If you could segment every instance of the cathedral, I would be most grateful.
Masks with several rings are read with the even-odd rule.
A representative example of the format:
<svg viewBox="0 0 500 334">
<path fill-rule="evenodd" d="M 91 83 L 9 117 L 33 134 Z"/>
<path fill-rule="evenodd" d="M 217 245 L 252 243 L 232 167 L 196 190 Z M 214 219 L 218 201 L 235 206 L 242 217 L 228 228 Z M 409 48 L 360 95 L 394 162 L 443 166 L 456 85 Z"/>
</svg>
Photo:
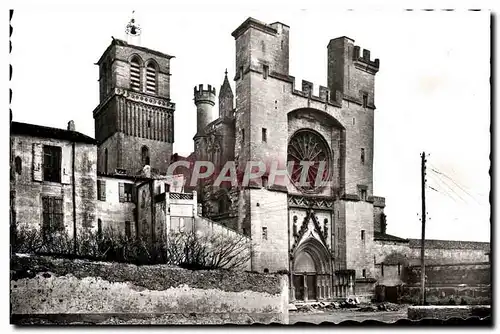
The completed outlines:
<svg viewBox="0 0 500 334">
<path fill-rule="evenodd" d="M 252 271 L 288 273 L 290 280 L 290 297 L 292 301 L 326 300 L 349 295 L 371 296 L 378 281 L 386 279 L 389 266 L 394 269 L 390 284 L 399 284 L 403 281 L 401 269 L 417 251 L 408 240 L 386 234 L 385 199 L 377 196 L 373 184 L 375 94 L 375 78 L 381 62 L 347 36 L 335 38 L 327 42 L 326 86 L 315 88 L 313 83 L 303 80 L 299 88 L 289 71 L 290 27 L 279 22 L 269 24 L 249 18 L 232 32 L 236 47 L 234 77 L 226 72 L 219 90 L 210 84 L 198 84 L 193 88 L 197 127 L 193 137 L 194 151 L 186 158 L 173 153 L 175 104 L 170 95 L 170 55 L 140 45 L 140 28 L 133 18 L 127 27 L 127 40 L 113 39 L 98 61 L 99 73 L 99 102 L 93 113 L 95 124 L 95 139 L 76 132 L 72 121 L 65 131 L 11 121 L 11 217 L 15 224 L 40 221 L 40 227 L 61 228 L 76 236 L 80 228 L 101 229 L 107 224 L 130 236 L 154 237 L 184 223 L 184 219 L 202 216 L 205 223 L 245 236 L 251 241 L 251 257 L 248 269 Z M 232 162 L 239 173 L 244 172 L 248 162 L 261 162 L 267 171 L 247 184 L 215 183 L 211 177 L 190 185 L 194 164 L 199 161 L 210 161 L 218 173 L 224 173 L 224 166 Z M 290 162 L 310 164 L 306 172 L 296 165 L 278 180 L 272 180 L 267 168 L 273 166 L 285 170 Z M 176 169 L 174 174 L 182 174 L 182 185 L 172 178 L 169 166 L 178 161 L 185 161 L 189 167 Z M 212 120 L 212 110 L 218 101 L 219 116 Z M 185 203 L 195 203 L 186 210 Z"/>
<path fill-rule="evenodd" d="M 290 27 L 280 22 L 268 24 L 249 18 L 232 33 L 236 44 L 235 89 L 234 94 L 227 73 L 218 94 L 219 118 L 210 120 L 211 109 L 215 104 L 217 91 L 211 86 L 200 85 L 194 89 L 194 99 L 197 110 L 197 132 L 194 137 L 194 160 L 211 160 L 219 171 L 227 161 L 234 161 L 239 171 L 249 161 L 261 161 L 267 166 L 276 164 L 282 167 L 291 161 L 308 161 L 312 163 L 307 175 L 308 181 L 316 179 L 318 172 L 328 182 L 318 186 L 300 184 L 300 170 L 291 170 L 289 183 L 269 182 L 267 175 L 247 186 L 229 187 L 216 187 L 204 183 L 198 191 L 208 217 L 251 237 L 253 246 L 252 269 L 267 272 L 285 270 L 291 272 L 292 299 L 308 299 L 327 298 L 340 292 L 334 288 L 351 284 L 337 284 L 336 280 L 370 286 L 374 281 L 373 245 L 374 241 L 374 221 L 383 219 L 384 198 L 374 196 L 373 181 L 375 95 L 374 90 L 375 76 L 379 69 L 379 59 L 372 59 L 369 50 L 363 50 L 347 37 L 334 38 L 328 42 L 327 86 L 319 86 L 319 94 L 315 96 L 313 83 L 304 80 L 299 88 L 289 72 Z M 324 162 L 326 166 L 322 172 L 318 168 L 318 162 Z"/>
</svg>

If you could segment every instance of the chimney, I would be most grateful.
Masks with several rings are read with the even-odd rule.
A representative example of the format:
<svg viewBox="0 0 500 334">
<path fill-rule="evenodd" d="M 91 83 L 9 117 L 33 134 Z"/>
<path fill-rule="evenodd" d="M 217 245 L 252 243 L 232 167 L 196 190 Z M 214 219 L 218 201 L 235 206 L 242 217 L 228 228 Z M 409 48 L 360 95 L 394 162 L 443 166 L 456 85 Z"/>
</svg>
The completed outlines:
<svg viewBox="0 0 500 334">
<path fill-rule="evenodd" d="M 70 120 L 68 123 L 67 130 L 71 131 L 75 131 L 75 124 L 73 120 Z"/>
</svg>

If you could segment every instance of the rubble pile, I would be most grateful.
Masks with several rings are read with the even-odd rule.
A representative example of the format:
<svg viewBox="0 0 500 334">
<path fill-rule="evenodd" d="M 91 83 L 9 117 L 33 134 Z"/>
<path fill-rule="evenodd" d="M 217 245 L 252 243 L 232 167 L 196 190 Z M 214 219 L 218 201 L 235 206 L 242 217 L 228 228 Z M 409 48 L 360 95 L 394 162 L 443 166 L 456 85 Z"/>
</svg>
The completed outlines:
<svg viewBox="0 0 500 334">
<path fill-rule="evenodd" d="M 350 309 L 362 312 L 376 312 L 393 311 L 397 311 L 403 306 L 387 302 L 376 304 L 360 303 L 358 298 L 354 297 L 350 297 L 338 302 L 322 302 L 306 304 L 291 305 L 289 308 L 289 311 L 293 311 L 305 313 L 317 313 L 330 312 L 334 310 Z"/>
</svg>

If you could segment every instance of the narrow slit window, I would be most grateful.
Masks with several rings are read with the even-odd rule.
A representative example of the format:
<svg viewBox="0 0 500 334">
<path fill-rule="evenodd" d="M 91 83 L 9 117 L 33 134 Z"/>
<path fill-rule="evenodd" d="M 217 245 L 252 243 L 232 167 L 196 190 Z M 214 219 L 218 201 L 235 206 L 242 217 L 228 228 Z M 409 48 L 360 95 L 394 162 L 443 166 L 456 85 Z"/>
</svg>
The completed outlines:
<svg viewBox="0 0 500 334">
<path fill-rule="evenodd" d="M 365 94 L 363 96 L 363 108 L 367 108 L 368 102 L 368 96 L 369 95 Z"/>
<path fill-rule="evenodd" d="M 262 142 L 267 142 L 267 130 L 266 128 L 262 128 Z"/>
<path fill-rule="evenodd" d="M 263 65 L 263 75 L 264 79 L 267 79 L 269 72 L 269 66 L 267 65 Z"/>
<path fill-rule="evenodd" d="M 267 227 L 262 227 L 262 238 L 265 240 L 269 239 L 268 238 L 268 234 Z"/>
<path fill-rule="evenodd" d="M 365 149 L 363 148 L 361 148 L 361 154 L 360 158 L 361 160 L 361 164 L 365 164 Z"/>
</svg>

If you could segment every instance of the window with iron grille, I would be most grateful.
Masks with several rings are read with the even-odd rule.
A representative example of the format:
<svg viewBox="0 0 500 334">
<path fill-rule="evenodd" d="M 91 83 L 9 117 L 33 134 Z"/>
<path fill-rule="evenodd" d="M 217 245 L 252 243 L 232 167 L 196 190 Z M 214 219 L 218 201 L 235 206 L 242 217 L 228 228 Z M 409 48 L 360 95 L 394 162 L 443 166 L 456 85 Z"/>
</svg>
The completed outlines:
<svg viewBox="0 0 500 334">
<path fill-rule="evenodd" d="M 44 145 L 43 150 L 44 155 L 43 162 L 44 181 L 57 182 L 61 183 L 61 147 L 51 146 Z"/>
<path fill-rule="evenodd" d="M 133 184 L 129 183 L 119 183 L 119 202 L 132 202 L 133 200 Z"/>
<path fill-rule="evenodd" d="M 42 210 L 43 214 L 42 229 L 45 236 L 49 235 L 55 232 L 59 232 L 64 230 L 63 202 L 62 198 L 54 197 L 42 197 Z"/>
<path fill-rule="evenodd" d="M 268 227 L 262 227 L 262 237 L 265 241 L 266 240 L 268 239 L 267 228 Z"/>
</svg>

